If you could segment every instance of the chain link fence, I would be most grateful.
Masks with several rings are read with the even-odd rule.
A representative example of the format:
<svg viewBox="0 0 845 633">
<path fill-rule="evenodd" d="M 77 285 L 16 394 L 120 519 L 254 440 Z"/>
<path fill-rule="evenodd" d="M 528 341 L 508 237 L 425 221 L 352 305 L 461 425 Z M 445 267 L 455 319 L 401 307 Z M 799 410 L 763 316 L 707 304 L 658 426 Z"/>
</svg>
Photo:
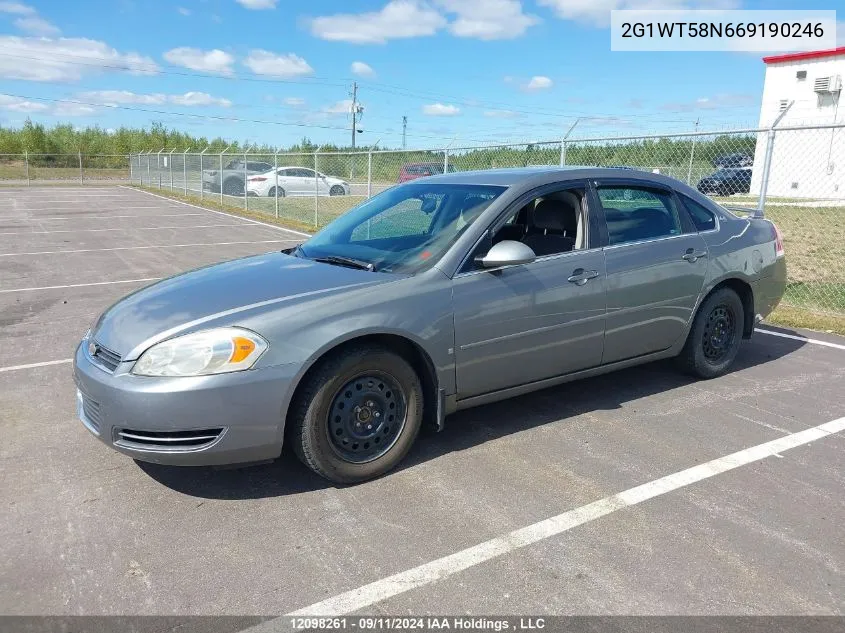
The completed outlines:
<svg viewBox="0 0 845 633">
<path fill-rule="evenodd" d="M 0 184 L 134 184 L 182 194 L 197 202 L 280 218 L 305 229 L 321 227 L 367 198 L 400 183 L 435 174 L 495 168 L 542 166 L 593 166 L 616 167 L 662 173 L 682 181 L 734 210 L 760 211 L 775 222 L 783 233 L 788 256 L 789 284 L 783 303 L 802 310 L 845 317 L 845 148 L 845 123 L 838 124 L 643 136 L 576 138 L 542 142 L 419 150 L 378 150 L 351 152 L 278 153 L 274 154 L 185 152 L 173 148 L 128 155 L 0 155 Z"/>
</svg>

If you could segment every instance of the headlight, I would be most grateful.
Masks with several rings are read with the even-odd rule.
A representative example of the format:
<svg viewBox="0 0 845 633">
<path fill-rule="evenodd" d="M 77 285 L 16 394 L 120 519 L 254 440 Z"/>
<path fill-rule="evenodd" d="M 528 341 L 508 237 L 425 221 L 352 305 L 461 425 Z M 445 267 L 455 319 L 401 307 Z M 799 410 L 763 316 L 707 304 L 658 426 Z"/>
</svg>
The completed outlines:
<svg viewBox="0 0 845 633">
<path fill-rule="evenodd" d="M 245 370 L 250 368 L 267 348 L 268 344 L 262 337 L 248 330 L 237 328 L 220 328 L 185 335 L 156 344 L 144 352 L 131 370 L 133 374 L 145 376 L 198 376 L 225 373 Z"/>
</svg>

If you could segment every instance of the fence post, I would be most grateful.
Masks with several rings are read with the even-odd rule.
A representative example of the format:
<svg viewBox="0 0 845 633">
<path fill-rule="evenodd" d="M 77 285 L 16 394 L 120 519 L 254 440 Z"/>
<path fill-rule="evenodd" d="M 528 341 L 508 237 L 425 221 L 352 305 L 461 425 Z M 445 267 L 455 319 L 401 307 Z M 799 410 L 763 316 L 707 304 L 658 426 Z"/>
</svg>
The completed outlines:
<svg viewBox="0 0 845 633">
<path fill-rule="evenodd" d="M 693 163 L 694 159 L 697 136 L 693 136 L 690 156 L 686 181 L 687 185 L 691 185 L 691 175 Z"/>
<path fill-rule="evenodd" d="M 315 187 L 315 195 L 314 199 L 315 203 L 314 214 L 314 228 L 318 227 L 318 219 L 319 197 L 319 193 L 318 160 L 318 155 L 315 150 L 314 157 Z"/>
<path fill-rule="evenodd" d="M 244 166 L 243 170 L 244 174 L 243 193 L 244 197 L 244 209 L 248 210 L 247 184 L 248 175 L 247 164 L 247 157 L 248 147 L 244 154 Z"/>
<path fill-rule="evenodd" d="M 222 207 L 223 203 L 223 157 L 224 152 L 221 152 L 219 156 L 219 201 Z"/>
<path fill-rule="evenodd" d="M 204 173 L 203 164 L 203 157 L 204 153 L 208 150 L 210 146 L 207 146 L 200 154 L 200 162 L 199 166 L 200 174 L 200 201 L 202 202 L 204 198 L 204 178 L 203 171 Z"/>
<path fill-rule="evenodd" d="M 148 187 L 152 188 L 151 169 L 151 160 L 150 158 L 151 150 L 148 150 L 147 155 L 147 161 L 148 183 Z"/>
<path fill-rule="evenodd" d="M 173 178 L 173 174 L 172 155 L 175 150 L 175 147 L 169 152 L 167 160 L 169 168 L 170 182 L 170 190 L 172 193 L 174 184 Z"/>
<path fill-rule="evenodd" d="M 372 195 L 372 159 L 373 157 L 371 149 L 368 153 L 368 160 L 367 183 L 367 198 L 370 198 Z"/>
<path fill-rule="evenodd" d="M 30 177 L 29 168 L 28 155 L 28 151 L 25 151 L 25 169 L 26 173 L 27 185 L 30 185 Z"/>
<path fill-rule="evenodd" d="M 84 184 L 84 179 L 83 162 L 82 160 L 81 149 L 78 153 L 79 166 L 80 174 L 80 184 Z"/>
<path fill-rule="evenodd" d="M 162 188 L 161 167 L 161 153 L 165 148 L 163 147 L 157 154 L 157 164 L 158 186 L 160 190 Z"/>
<path fill-rule="evenodd" d="M 275 218 L 278 219 L 279 217 L 279 211 L 278 188 L 278 154 L 277 150 L 274 154 L 274 191 L 275 203 L 274 201 L 275 209 Z"/>
<path fill-rule="evenodd" d="M 190 147 L 183 152 L 183 182 L 184 194 L 187 198 L 188 193 L 187 178 L 187 167 L 186 163 L 187 159 L 187 155 L 191 148 Z"/>
<path fill-rule="evenodd" d="M 447 147 L 444 151 L 444 157 L 443 172 L 444 174 L 448 173 L 449 157 L 449 150 Z"/>
<path fill-rule="evenodd" d="M 788 112 L 795 102 L 791 100 L 787 106 L 774 121 L 770 127 L 767 134 L 767 142 L 762 175 L 761 188 L 757 207 L 752 217 L 764 217 L 764 211 L 770 174 L 773 149 L 776 133 L 776 127 Z"/>
</svg>

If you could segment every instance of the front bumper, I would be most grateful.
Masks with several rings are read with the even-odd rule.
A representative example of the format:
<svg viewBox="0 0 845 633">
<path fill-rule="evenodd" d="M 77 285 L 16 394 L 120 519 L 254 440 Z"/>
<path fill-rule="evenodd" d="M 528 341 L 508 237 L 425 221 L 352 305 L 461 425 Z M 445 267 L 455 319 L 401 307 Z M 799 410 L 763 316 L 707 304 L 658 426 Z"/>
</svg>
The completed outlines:
<svg viewBox="0 0 845 633">
<path fill-rule="evenodd" d="M 121 363 L 112 374 L 93 361 L 87 353 L 87 339 L 76 350 L 74 361 L 74 378 L 78 389 L 77 406 L 80 419 L 87 429 L 108 446 L 138 460 L 171 465 L 224 465 L 276 459 L 281 452 L 287 403 L 299 365 L 291 364 L 203 377 L 159 378 L 135 376 L 129 373 L 132 363 Z"/>
</svg>

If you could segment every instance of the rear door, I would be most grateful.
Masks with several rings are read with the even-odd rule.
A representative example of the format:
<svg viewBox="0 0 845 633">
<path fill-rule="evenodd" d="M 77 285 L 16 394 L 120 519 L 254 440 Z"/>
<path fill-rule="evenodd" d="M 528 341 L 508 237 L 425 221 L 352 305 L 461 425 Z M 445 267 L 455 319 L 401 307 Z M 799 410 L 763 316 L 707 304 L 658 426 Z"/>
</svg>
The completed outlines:
<svg viewBox="0 0 845 633">
<path fill-rule="evenodd" d="M 672 190 L 640 181 L 606 180 L 596 183 L 595 196 L 604 218 L 607 308 L 603 364 L 610 363 L 668 349 L 682 336 L 696 306 L 706 278 L 708 266 L 708 252 L 706 243 L 700 236 Z"/>
</svg>

